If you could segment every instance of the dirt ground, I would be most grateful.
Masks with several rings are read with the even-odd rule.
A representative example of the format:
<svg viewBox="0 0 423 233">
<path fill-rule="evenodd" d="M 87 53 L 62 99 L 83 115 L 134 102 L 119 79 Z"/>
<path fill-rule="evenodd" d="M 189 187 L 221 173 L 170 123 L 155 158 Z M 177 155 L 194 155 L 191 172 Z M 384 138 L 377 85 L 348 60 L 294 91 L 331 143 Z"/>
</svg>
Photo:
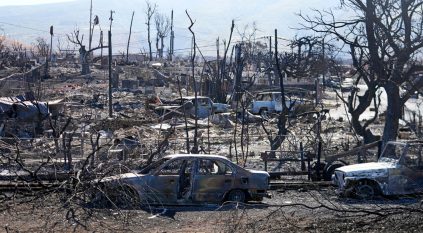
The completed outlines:
<svg viewBox="0 0 423 233">
<path fill-rule="evenodd" d="M 266 199 L 261 203 L 251 203 L 245 204 L 227 203 L 223 205 L 183 206 L 151 206 L 138 209 L 123 210 L 111 209 L 95 209 L 69 202 L 65 198 L 55 199 L 50 196 L 40 196 L 37 200 L 26 203 L 2 205 L 0 221 L 0 232 L 342 232 L 421 232 L 423 227 L 420 223 L 423 218 L 423 213 L 420 196 L 380 198 L 368 201 L 351 199 L 344 199 L 336 196 L 333 187 L 316 190 L 281 190 L 271 191 L 274 196 L 270 199 Z"/>
</svg>

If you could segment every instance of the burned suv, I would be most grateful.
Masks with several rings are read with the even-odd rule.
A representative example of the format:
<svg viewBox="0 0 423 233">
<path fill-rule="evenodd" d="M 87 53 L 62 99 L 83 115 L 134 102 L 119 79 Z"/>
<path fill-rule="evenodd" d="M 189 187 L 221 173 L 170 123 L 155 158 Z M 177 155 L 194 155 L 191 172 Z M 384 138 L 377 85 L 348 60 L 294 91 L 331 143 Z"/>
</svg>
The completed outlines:
<svg viewBox="0 0 423 233">
<path fill-rule="evenodd" d="M 396 142 L 392 141 L 387 143 L 380 158 L 375 162 L 344 166 L 336 169 L 332 179 L 334 184 L 338 186 L 338 193 L 345 196 L 353 196 L 361 198 L 371 198 L 376 195 L 399 195 L 415 193 L 423 191 L 423 163 L 422 159 L 423 141 L 414 141 Z"/>
</svg>

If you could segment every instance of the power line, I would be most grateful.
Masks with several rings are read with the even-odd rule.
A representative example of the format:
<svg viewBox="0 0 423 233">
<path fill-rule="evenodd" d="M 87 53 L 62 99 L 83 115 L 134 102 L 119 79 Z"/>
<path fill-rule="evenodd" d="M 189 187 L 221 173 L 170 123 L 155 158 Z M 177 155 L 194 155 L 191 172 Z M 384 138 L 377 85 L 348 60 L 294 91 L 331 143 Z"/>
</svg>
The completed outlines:
<svg viewBox="0 0 423 233">
<path fill-rule="evenodd" d="M 5 22 L 0 21 L 0 24 L 3 24 L 15 27 L 28 29 L 31 30 L 45 33 L 49 33 L 49 31 L 48 30 L 44 30 L 36 28 L 34 28 L 26 26 L 16 24 Z M 65 36 L 63 34 L 59 33 L 55 33 L 55 35 Z"/>
</svg>

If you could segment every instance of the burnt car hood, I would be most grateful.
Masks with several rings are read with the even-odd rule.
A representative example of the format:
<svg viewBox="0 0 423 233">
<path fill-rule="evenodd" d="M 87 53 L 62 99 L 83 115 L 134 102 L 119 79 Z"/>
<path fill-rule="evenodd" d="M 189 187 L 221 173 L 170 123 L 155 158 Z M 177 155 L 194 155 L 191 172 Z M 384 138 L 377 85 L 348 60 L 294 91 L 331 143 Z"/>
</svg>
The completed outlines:
<svg viewBox="0 0 423 233">
<path fill-rule="evenodd" d="M 100 180 L 98 180 L 96 181 L 103 182 L 121 181 L 126 180 L 124 181 L 139 180 L 143 180 L 147 178 L 147 176 L 142 174 L 138 174 L 135 172 L 129 172 L 131 173 L 126 173 L 112 176 L 106 177 Z"/>
<path fill-rule="evenodd" d="M 388 174 L 389 169 L 397 168 L 396 167 L 396 163 L 392 162 L 370 162 L 372 163 L 367 163 L 350 165 L 341 167 L 336 169 L 336 171 L 340 171 L 344 173 L 348 176 L 372 177 L 379 176 L 387 176 Z"/>
</svg>

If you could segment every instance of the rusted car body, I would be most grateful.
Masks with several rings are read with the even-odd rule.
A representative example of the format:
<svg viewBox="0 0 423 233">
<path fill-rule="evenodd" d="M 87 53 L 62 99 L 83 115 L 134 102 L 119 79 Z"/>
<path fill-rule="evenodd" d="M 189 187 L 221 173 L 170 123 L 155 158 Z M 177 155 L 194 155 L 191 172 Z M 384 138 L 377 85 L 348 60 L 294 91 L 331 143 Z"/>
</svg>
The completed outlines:
<svg viewBox="0 0 423 233">
<path fill-rule="evenodd" d="M 423 162 L 422 158 L 423 150 L 423 141 L 396 142 L 392 141 L 387 143 L 381 156 L 377 162 L 358 164 L 340 167 L 336 169 L 332 179 L 334 184 L 338 186 L 338 190 L 339 194 L 347 196 L 353 195 L 357 197 L 366 198 L 370 198 L 377 194 L 388 195 L 399 195 L 423 192 Z"/>
<path fill-rule="evenodd" d="M 185 204 L 208 203 L 220 203 L 224 201 L 237 201 L 242 202 L 251 200 L 260 201 L 265 197 L 269 197 L 267 190 L 269 186 L 269 173 L 262 171 L 256 171 L 244 169 L 233 163 L 225 157 L 214 155 L 192 155 L 179 154 L 167 156 L 138 172 L 128 173 L 102 179 L 100 182 L 111 190 L 125 190 L 125 195 L 129 193 L 134 195 L 130 200 L 136 200 L 143 204 Z"/>
</svg>

